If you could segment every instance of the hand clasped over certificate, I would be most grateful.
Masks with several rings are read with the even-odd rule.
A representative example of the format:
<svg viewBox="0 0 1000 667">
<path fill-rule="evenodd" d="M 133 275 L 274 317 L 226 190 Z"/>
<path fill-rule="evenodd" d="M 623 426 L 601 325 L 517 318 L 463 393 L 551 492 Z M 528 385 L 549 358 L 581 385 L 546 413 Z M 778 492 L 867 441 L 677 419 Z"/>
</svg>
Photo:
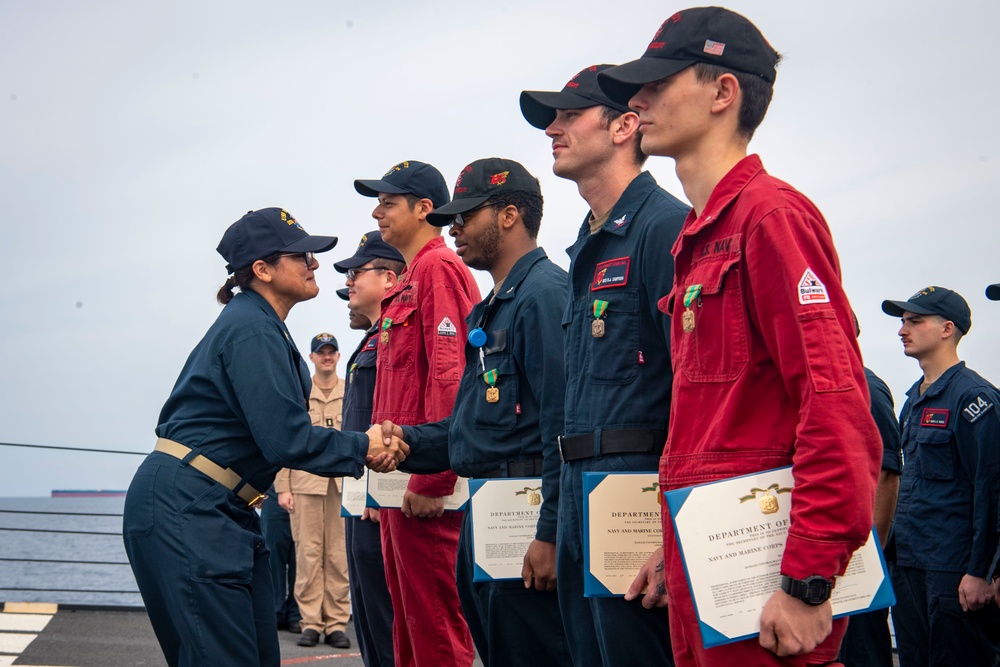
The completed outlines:
<svg viewBox="0 0 1000 667">
<path fill-rule="evenodd" d="M 706 648 L 759 634 L 761 610 L 769 597 L 780 588 L 780 565 L 790 522 L 791 507 L 794 496 L 792 471 L 790 467 L 667 492 L 666 495 Z M 854 554 L 844 576 L 837 578 L 831 601 L 835 617 L 888 606 L 894 603 L 894 597 L 877 539 L 872 532 L 867 543 Z"/>
<path fill-rule="evenodd" d="M 396 470 L 388 473 L 369 474 L 367 491 L 368 495 L 367 507 L 390 508 L 400 509 L 411 474 Z M 453 494 L 444 497 L 446 511 L 457 511 L 464 510 L 469 498 L 468 478 L 458 477 Z"/>
</svg>

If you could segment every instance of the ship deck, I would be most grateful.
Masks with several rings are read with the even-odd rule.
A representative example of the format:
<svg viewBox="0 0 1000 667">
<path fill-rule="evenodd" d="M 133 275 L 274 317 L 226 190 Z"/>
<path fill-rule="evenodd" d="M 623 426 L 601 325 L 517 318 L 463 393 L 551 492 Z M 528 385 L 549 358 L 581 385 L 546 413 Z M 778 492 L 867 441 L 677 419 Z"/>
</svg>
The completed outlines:
<svg viewBox="0 0 1000 667">
<path fill-rule="evenodd" d="M 39 667 L 165 667 L 166 664 L 144 610 L 103 609 L 95 607 L 60 607 L 56 605 L 7 603 L 0 615 L 0 667 L 27 665 Z M 312 667 L 360 667 L 364 664 L 358 651 L 353 625 L 349 625 L 348 634 L 352 640 L 352 649 L 338 650 L 323 644 L 309 648 L 296 646 L 299 635 L 286 632 L 279 632 L 282 659 L 280 665 L 308 665 Z"/>
</svg>

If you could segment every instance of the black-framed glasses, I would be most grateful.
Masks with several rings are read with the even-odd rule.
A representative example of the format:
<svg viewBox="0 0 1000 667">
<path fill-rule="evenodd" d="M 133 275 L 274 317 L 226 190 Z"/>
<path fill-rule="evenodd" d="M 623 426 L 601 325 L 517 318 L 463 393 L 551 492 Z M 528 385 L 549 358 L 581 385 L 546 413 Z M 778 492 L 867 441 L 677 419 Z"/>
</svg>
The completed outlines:
<svg viewBox="0 0 1000 667">
<path fill-rule="evenodd" d="M 302 253 L 281 253 L 277 256 L 282 257 L 286 257 L 299 258 L 303 260 L 307 268 L 312 266 L 315 260 L 315 256 L 313 252 L 306 252 Z"/>
<path fill-rule="evenodd" d="M 346 272 L 346 279 L 352 281 L 356 280 L 358 274 L 368 271 L 386 271 L 387 269 L 383 267 L 369 267 L 365 268 L 358 268 L 348 269 Z"/>
<path fill-rule="evenodd" d="M 505 202 L 499 201 L 494 201 L 492 202 L 487 202 L 465 212 L 456 214 L 452 220 L 451 225 L 456 227 L 463 228 L 467 223 L 466 217 L 478 211 L 488 207 L 504 206 L 502 207 L 509 205 Z"/>
</svg>

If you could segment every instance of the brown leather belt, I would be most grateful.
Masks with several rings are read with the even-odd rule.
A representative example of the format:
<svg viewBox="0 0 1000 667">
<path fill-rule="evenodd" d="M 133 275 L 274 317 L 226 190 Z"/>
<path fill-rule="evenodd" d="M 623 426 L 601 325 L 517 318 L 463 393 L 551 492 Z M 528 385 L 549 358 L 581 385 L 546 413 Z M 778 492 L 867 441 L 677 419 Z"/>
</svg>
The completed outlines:
<svg viewBox="0 0 1000 667">
<path fill-rule="evenodd" d="M 591 458 L 598 455 L 637 453 L 661 453 L 666 440 L 667 432 L 647 429 L 621 429 L 601 431 L 599 447 L 596 452 L 594 444 L 595 437 L 593 433 L 574 436 L 560 436 L 558 441 L 562 462 Z"/>
<path fill-rule="evenodd" d="M 242 477 L 231 469 L 222 467 L 201 454 L 197 454 L 186 463 L 208 477 L 232 491 L 241 485 Z M 191 448 L 171 440 L 163 438 L 158 438 L 153 451 L 167 454 L 183 461 L 192 452 Z M 248 484 L 243 484 L 237 493 L 240 498 L 247 502 L 251 508 L 258 508 L 268 496 L 259 492 Z"/>
</svg>

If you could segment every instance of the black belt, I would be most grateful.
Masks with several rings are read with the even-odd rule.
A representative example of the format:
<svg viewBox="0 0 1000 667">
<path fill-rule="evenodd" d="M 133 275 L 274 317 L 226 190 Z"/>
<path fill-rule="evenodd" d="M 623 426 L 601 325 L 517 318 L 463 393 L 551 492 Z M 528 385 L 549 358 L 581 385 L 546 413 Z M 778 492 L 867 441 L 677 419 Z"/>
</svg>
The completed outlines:
<svg viewBox="0 0 1000 667">
<path fill-rule="evenodd" d="M 580 435 L 559 437 L 560 456 L 563 462 L 591 458 L 598 455 L 637 453 L 661 453 L 667 437 L 667 431 L 645 429 L 621 429 L 600 432 L 599 447 L 595 448 L 595 433 Z"/>
<path fill-rule="evenodd" d="M 501 465 L 473 475 L 474 478 L 501 478 L 524 477 L 538 477 L 542 476 L 542 472 L 544 459 L 540 456 L 532 458 L 506 462 Z"/>
</svg>

